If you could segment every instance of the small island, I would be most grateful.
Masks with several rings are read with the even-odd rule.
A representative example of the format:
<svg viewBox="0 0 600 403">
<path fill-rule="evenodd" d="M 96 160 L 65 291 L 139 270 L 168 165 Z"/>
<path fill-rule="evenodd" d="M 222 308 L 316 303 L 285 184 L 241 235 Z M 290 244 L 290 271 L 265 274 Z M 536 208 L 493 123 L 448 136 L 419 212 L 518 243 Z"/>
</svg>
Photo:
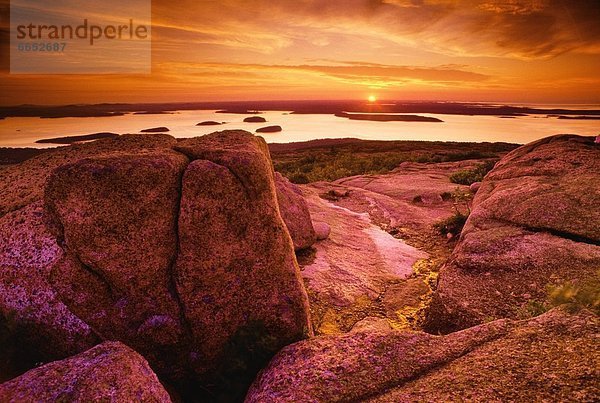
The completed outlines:
<svg viewBox="0 0 600 403">
<path fill-rule="evenodd" d="M 239 108 L 235 108 L 218 110 L 214 113 L 219 113 L 240 114 L 248 114 L 255 115 L 263 113 L 257 110 L 252 110 L 241 107 Z"/>
<path fill-rule="evenodd" d="M 272 126 L 268 126 L 260 128 L 255 131 L 258 133 L 270 133 L 281 132 L 283 127 L 276 125 Z"/>
<path fill-rule="evenodd" d="M 600 116 L 569 116 L 561 115 L 557 117 L 558 119 L 573 120 L 600 120 Z"/>
<path fill-rule="evenodd" d="M 197 123 L 196 126 L 211 126 L 222 125 L 223 123 L 224 122 L 208 121 L 202 121 L 204 122 Z"/>
<path fill-rule="evenodd" d="M 157 115 L 174 114 L 174 112 L 166 111 L 136 111 L 138 112 L 133 112 L 133 115 Z"/>
<path fill-rule="evenodd" d="M 253 116 L 251 117 L 245 118 L 243 121 L 247 123 L 265 123 L 266 121 L 266 119 L 262 117 L 258 116 Z"/>
<path fill-rule="evenodd" d="M 374 114 L 352 113 L 341 112 L 334 115 L 337 117 L 347 118 L 351 120 L 363 120 L 385 122 L 395 121 L 410 122 L 444 122 L 437 118 L 414 115 L 381 114 Z"/>
<path fill-rule="evenodd" d="M 141 130 L 140 132 L 143 133 L 162 133 L 171 131 L 166 127 L 156 127 L 154 128 L 150 128 Z"/>
</svg>

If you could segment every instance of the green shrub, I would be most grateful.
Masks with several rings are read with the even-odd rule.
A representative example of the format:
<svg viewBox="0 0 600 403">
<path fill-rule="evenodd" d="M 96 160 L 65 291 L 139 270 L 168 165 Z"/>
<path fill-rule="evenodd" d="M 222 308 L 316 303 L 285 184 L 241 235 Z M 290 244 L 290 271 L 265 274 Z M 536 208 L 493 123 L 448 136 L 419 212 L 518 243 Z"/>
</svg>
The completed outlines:
<svg viewBox="0 0 600 403">
<path fill-rule="evenodd" d="M 332 181 L 342 178 L 356 175 L 369 174 L 377 174 L 389 172 L 395 168 L 401 163 L 407 160 L 404 155 L 392 153 L 381 153 L 369 155 L 360 155 L 349 153 L 330 153 L 314 154 L 304 156 L 294 161 L 280 162 L 275 164 L 275 170 L 281 173 L 295 183 L 306 183 L 320 181 Z"/>
<path fill-rule="evenodd" d="M 452 216 L 435 224 L 434 223 L 434 227 L 440 234 L 444 235 L 449 233 L 454 236 L 458 236 L 461 232 L 466 222 L 468 215 L 460 212 L 454 212 L 456 213 Z"/>
<path fill-rule="evenodd" d="M 483 163 L 479 164 L 475 168 L 468 170 L 463 170 L 453 173 L 450 177 L 450 181 L 457 184 L 468 185 L 477 182 L 481 182 L 487 173 L 492 170 L 497 160 L 488 160 Z"/>
<path fill-rule="evenodd" d="M 539 301 L 535 300 L 529 300 L 523 309 L 525 311 L 519 316 L 522 318 L 528 318 L 538 316 L 548 311 L 549 309 L 548 305 L 544 302 Z"/>
<path fill-rule="evenodd" d="M 464 191 L 463 192 L 458 186 L 452 193 L 444 192 L 441 196 L 444 201 L 452 199 L 454 212 L 454 215 L 446 219 L 434 224 L 434 228 L 443 235 L 450 233 L 454 236 L 460 235 L 468 217 L 471 211 L 471 204 L 472 196 L 470 192 Z"/>
</svg>

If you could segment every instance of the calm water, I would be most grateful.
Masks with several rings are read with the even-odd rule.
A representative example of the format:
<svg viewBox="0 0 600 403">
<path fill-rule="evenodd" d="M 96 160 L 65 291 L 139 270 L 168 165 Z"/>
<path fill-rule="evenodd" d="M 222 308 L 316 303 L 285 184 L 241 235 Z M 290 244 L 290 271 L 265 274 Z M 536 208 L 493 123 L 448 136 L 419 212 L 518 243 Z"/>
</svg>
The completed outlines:
<svg viewBox="0 0 600 403">
<path fill-rule="evenodd" d="M 174 137 L 193 137 L 220 130 L 233 129 L 243 129 L 253 132 L 258 128 L 268 125 L 281 125 L 283 132 L 261 135 L 270 143 L 296 142 L 324 138 L 353 138 L 384 140 L 406 140 L 498 142 L 526 143 L 547 136 L 562 133 L 586 135 L 600 135 L 600 120 L 564 120 L 538 115 L 510 119 L 491 116 L 475 116 L 420 114 L 441 119 L 444 123 L 412 122 L 388 122 L 354 121 L 329 115 L 296 115 L 278 111 L 267 111 L 260 115 L 267 119 L 267 123 L 242 123 L 247 115 L 233 114 L 217 114 L 212 111 L 181 111 L 173 114 L 159 115 L 129 115 L 111 117 L 42 119 L 38 118 L 8 118 L 0 121 L 0 146 L 17 147 L 55 147 L 49 144 L 35 144 L 36 140 L 55 137 L 87 134 L 99 132 L 136 133 L 143 129 L 160 126 L 167 126 Z M 199 127 L 194 125 L 205 120 L 213 120 L 227 123 L 220 126 Z"/>
</svg>

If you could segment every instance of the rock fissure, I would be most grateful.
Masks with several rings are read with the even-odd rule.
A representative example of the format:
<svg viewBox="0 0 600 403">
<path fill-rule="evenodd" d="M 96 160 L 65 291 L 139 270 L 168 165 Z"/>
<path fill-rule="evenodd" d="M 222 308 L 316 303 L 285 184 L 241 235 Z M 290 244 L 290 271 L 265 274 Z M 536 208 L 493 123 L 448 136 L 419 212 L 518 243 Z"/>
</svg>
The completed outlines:
<svg viewBox="0 0 600 403">
<path fill-rule="evenodd" d="M 177 195 L 174 211 L 173 209 L 174 218 L 173 222 L 174 226 L 175 248 L 171 261 L 169 263 L 167 271 L 169 292 L 178 306 L 178 314 L 179 320 L 185 331 L 184 336 L 187 345 L 191 340 L 192 334 L 192 327 L 188 321 L 185 312 L 185 307 L 178 290 L 176 280 L 176 267 L 180 249 L 179 222 L 183 189 L 183 176 L 185 175 L 185 171 L 189 165 L 189 162 L 185 169 L 180 174 L 178 178 Z"/>
<path fill-rule="evenodd" d="M 600 241 L 590 238 L 568 232 L 546 227 L 537 227 L 526 225 L 508 220 L 502 218 L 494 217 L 494 220 L 500 223 L 505 224 L 519 228 L 534 233 L 545 233 L 561 238 L 577 242 L 596 246 L 600 246 Z"/>
</svg>

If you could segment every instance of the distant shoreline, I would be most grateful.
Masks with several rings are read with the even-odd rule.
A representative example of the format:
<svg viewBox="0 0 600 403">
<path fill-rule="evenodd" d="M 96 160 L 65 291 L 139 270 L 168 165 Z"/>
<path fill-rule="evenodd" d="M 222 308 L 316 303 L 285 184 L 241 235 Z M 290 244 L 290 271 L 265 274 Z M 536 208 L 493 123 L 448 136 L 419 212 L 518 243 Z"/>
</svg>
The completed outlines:
<svg viewBox="0 0 600 403">
<path fill-rule="evenodd" d="M 600 116 L 600 109 L 574 109 L 556 108 L 552 109 L 480 103 L 438 102 L 398 102 L 370 103 L 362 101 L 246 101 L 242 102 L 209 102 L 142 104 L 104 104 L 47 106 L 25 105 L 0 107 L 0 119 L 8 117 L 29 117 L 52 118 L 75 117 L 101 117 L 122 116 L 129 113 L 134 114 L 169 114 L 177 111 L 196 110 L 215 110 L 222 113 L 255 114 L 265 111 L 283 111 L 295 114 L 329 114 L 333 115 L 347 113 L 380 114 L 415 114 L 422 113 L 435 114 L 495 116 L 512 117 L 535 115 L 592 116 Z"/>
</svg>

